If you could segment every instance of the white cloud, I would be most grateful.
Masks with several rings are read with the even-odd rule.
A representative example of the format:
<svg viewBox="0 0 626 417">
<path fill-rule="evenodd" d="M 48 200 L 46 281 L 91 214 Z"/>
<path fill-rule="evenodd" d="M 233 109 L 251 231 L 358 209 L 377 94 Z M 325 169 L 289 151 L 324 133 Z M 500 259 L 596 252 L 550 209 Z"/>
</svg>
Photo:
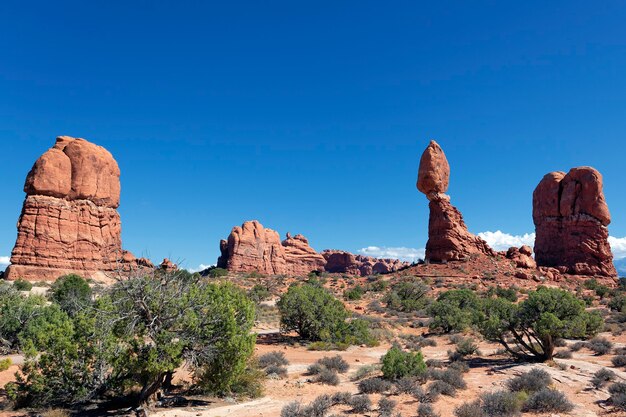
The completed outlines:
<svg viewBox="0 0 626 417">
<path fill-rule="evenodd" d="M 215 264 L 211 265 L 200 264 L 197 268 L 188 268 L 187 270 L 192 273 L 199 272 L 200 272 L 214 265 Z"/>
<path fill-rule="evenodd" d="M 608 239 L 608 240 L 615 259 L 618 260 L 626 258 L 626 237 L 618 238 L 611 236 Z"/>
<path fill-rule="evenodd" d="M 423 248 L 418 249 L 402 247 L 388 247 L 369 246 L 358 250 L 360 254 L 377 258 L 390 258 L 413 262 L 424 258 L 425 254 L 425 249 Z"/>
<path fill-rule="evenodd" d="M 494 232 L 489 231 L 478 233 L 478 236 L 485 240 L 494 250 L 499 251 L 507 250 L 511 247 L 519 247 L 526 244 L 532 248 L 534 245 L 535 233 L 528 233 L 521 235 L 512 235 L 498 230 Z"/>
<path fill-rule="evenodd" d="M 10 263 L 10 257 L 8 256 L 0 256 L 0 266 L 8 266 Z"/>
</svg>

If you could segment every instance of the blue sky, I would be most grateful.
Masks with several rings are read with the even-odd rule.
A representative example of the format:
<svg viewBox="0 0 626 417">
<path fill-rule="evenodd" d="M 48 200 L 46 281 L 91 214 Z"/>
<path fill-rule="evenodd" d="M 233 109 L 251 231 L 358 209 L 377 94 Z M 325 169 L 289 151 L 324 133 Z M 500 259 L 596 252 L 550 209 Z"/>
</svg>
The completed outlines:
<svg viewBox="0 0 626 417">
<path fill-rule="evenodd" d="M 219 239 L 226 237 L 233 226 L 253 218 L 280 232 L 305 233 L 315 249 L 338 248 L 355 251 L 368 247 L 422 248 L 427 240 L 428 200 L 414 188 L 419 156 L 432 137 L 443 146 L 453 169 L 449 193 L 473 232 L 498 231 L 515 236 L 533 232 L 531 209 L 532 191 L 545 172 L 590 164 L 604 173 L 606 197 L 613 216 L 610 233 L 617 238 L 626 237 L 626 206 L 624 158 L 626 125 L 626 7 L 621 1 L 435 2 L 291 2 L 191 2 L 1 2 L 0 7 L 0 116 L 2 203 L 0 207 L 0 257 L 10 255 L 23 198 L 22 183 L 33 162 L 60 134 L 86 138 L 111 150 L 122 169 L 122 214 L 124 248 L 157 261 L 167 256 L 191 268 L 216 262 Z"/>
</svg>

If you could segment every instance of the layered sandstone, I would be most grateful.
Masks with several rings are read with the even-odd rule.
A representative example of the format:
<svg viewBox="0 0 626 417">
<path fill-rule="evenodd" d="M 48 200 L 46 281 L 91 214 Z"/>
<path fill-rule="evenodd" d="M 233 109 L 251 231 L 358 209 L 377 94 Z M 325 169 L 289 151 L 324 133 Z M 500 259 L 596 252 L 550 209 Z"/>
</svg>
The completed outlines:
<svg viewBox="0 0 626 417">
<path fill-rule="evenodd" d="M 360 255 L 356 255 L 349 252 L 337 250 L 324 250 L 322 255 L 326 261 L 325 270 L 331 273 L 342 273 L 350 275 L 358 275 L 365 276 L 375 274 L 384 274 L 394 272 L 409 266 L 410 263 L 394 259 L 381 259 Z"/>
<path fill-rule="evenodd" d="M 18 224 L 18 236 L 5 277 L 9 279 L 21 278 L 34 281 L 53 280 L 67 273 L 77 273 L 90 278 L 105 279 L 108 272 L 151 265 L 148 260 L 135 258 L 131 253 L 122 250 L 120 217 L 117 211 L 120 195 L 120 170 L 114 158 L 106 149 L 84 140 L 64 136 L 57 138 L 55 145 L 37 160 L 27 177 L 24 188 L 27 195 Z"/>
<path fill-rule="evenodd" d="M 426 262 L 441 262 L 466 260 L 473 254 L 482 254 L 494 256 L 494 252 L 483 239 L 472 234 L 468 231 L 460 211 L 450 203 L 450 197 L 445 194 L 449 185 L 450 168 L 446 157 L 440 146 L 433 139 L 428 146 L 421 157 L 418 173 L 417 186 L 418 190 L 426 195 L 429 201 L 430 212 L 428 241 L 426 247 Z"/>
<path fill-rule="evenodd" d="M 598 171 L 590 167 L 572 168 L 567 175 L 563 172 L 553 172 L 545 175 L 533 193 L 533 219 L 536 227 L 535 260 L 539 266 L 554 267 L 565 273 L 581 275 L 597 275 L 611 277 L 617 276 L 608 239 L 608 226 L 611 220 L 610 213 L 603 194 L 603 179 Z"/>
<path fill-rule="evenodd" d="M 241 227 L 237 226 L 233 228 L 227 240 L 221 240 L 220 245 L 221 254 L 216 265 L 232 272 L 257 272 L 269 275 L 287 275 L 302 276 L 314 271 L 322 271 L 344 273 L 354 275 L 368 275 L 376 273 L 387 273 L 396 271 L 410 264 L 392 259 L 379 259 L 358 255 L 354 255 L 348 252 L 327 250 L 320 254 L 310 246 L 307 238 L 299 234 L 292 236 L 289 232 L 281 243 L 277 231 L 263 227 L 257 220 L 245 222 Z"/>
</svg>

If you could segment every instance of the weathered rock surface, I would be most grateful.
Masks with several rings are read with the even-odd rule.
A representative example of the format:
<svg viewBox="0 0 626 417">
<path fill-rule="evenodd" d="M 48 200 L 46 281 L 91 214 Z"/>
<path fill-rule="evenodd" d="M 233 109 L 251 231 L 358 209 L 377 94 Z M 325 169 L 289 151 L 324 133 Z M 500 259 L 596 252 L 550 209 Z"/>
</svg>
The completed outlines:
<svg viewBox="0 0 626 417">
<path fill-rule="evenodd" d="M 519 248 L 515 247 L 510 247 L 506 253 L 506 258 L 511 260 L 515 262 L 516 267 L 520 268 L 529 269 L 536 269 L 537 265 L 532 255 L 532 248 L 526 245 L 524 245 Z"/>
<path fill-rule="evenodd" d="M 597 275 L 611 277 L 617 276 L 608 239 L 609 234 L 607 227 L 611 220 L 609 210 L 604 197 L 602 175 L 592 167 L 572 168 L 569 173 L 553 172 L 545 175 L 533 193 L 533 219 L 536 227 L 535 258 L 537 265 L 557 268 L 560 272 L 581 275 Z"/>
<path fill-rule="evenodd" d="M 278 233 L 262 226 L 257 220 L 245 222 L 241 227 L 237 226 L 233 228 L 227 240 L 221 240 L 220 245 L 221 254 L 217 263 L 218 267 L 227 269 L 232 272 L 257 272 L 270 275 L 278 275 L 282 274 L 300 276 L 316 271 L 340 272 L 355 275 L 369 275 L 375 273 L 386 273 L 396 271 L 409 263 L 390 259 L 378 259 L 357 255 L 342 251 L 325 251 L 320 254 L 313 249 L 306 238 L 302 235 L 292 235 L 287 232 L 286 239 L 281 242 Z"/>
<path fill-rule="evenodd" d="M 312 271 L 323 271 L 326 263 L 324 257 L 311 248 L 308 241 L 303 235 L 299 234 L 292 237 L 288 232 L 286 238 L 282 243 L 285 253 L 286 264 L 290 274 L 297 275 L 305 275 Z"/>
<path fill-rule="evenodd" d="M 381 259 L 360 255 L 356 255 L 349 252 L 337 250 L 324 250 L 322 255 L 326 261 L 325 271 L 333 273 L 343 273 L 351 275 L 358 275 L 365 276 L 375 274 L 382 274 L 395 272 L 410 265 L 410 263 L 394 259 Z"/>
<path fill-rule="evenodd" d="M 220 242 L 221 255 L 217 262 L 217 266 L 233 272 L 256 272 L 275 275 L 287 273 L 287 266 L 284 247 L 283 247 L 278 233 L 271 229 L 263 227 L 257 220 L 245 222 L 242 226 L 235 226 L 226 240 Z"/>
<path fill-rule="evenodd" d="M 27 195 L 18 224 L 18 237 L 5 275 L 7 279 L 53 280 L 67 273 L 77 273 L 90 278 L 105 279 L 108 272 L 151 265 L 148 260 L 135 258 L 130 252 L 123 251 L 121 245 L 121 220 L 116 209 L 119 205 L 120 191 L 120 172 L 117 163 L 108 151 L 83 139 L 76 139 L 66 136 L 57 138 L 56 144 L 36 161 L 27 177 L 24 188 Z"/>
<path fill-rule="evenodd" d="M 429 236 L 426 248 L 426 260 L 430 262 L 442 262 L 462 260 L 466 260 L 473 254 L 482 254 L 494 256 L 494 252 L 483 239 L 472 234 L 468 231 L 460 211 L 450 203 L 450 197 L 443 192 L 447 191 L 449 183 L 450 167 L 442 149 L 435 141 L 431 141 L 421 157 L 418 173 L 417 189 L 426 195 L 429 200 L 430 215 L 429 220 Z"/>
</svg>

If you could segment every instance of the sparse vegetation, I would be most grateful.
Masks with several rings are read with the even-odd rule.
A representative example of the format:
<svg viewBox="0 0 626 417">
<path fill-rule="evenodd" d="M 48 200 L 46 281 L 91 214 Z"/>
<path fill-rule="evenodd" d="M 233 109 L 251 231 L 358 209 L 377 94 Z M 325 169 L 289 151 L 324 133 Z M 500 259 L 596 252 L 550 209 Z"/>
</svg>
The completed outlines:
<svg viewBox="0 0 626 417">
<path fill-rule="evenodd" d="M 421 281 L 404 281 L 393 286 L 391 291 L 383 298 L 383 302 L 387 305 L 388 308 L 398 311 L 408 312 L 420 310 L 426 308 L 430 302 L 428 295 L 430 288 Z"/>
<path fill-rule="evenodd" d="M 30 282 L 20 278 L 20 279 L 15 280 L 13 284 L 14 288 L 19 291 L 29 291 L 31 290 L 33 286 Z"/>
<path fill-rule="evenodd" d="M 612 371 L 606 368 L 602 368 L 596 372 L 590 382 L 595 387 L 593 388 L 599 389 L 604 387 L 610 382 L 614 381 L 617 375 Z"/>
<path fill-rule="evenodd" d="M 478 316 L 481 303 L 475 293 L 467 289 L 460 289 L 458 290 L 450 290 L 442 293 L 437 299 L 429 308 L 429 314 L 433 319 L 430 325 L 430 329 L 445 333 L 449 333 L 454 331 L 459 332 L 463 331 L 478 321 Z"/>
<path fill-rule="evenodd" d="M 404 377 L 423 375 L 426 371 L 426 366 L 421 352 L 410 352 L 404 351 L 397 346 L 393 346 L 382 358 L 382 373 L 385 378 L 394 380 Z"/>
<path fill-rule="evenodd" d="M 520 392 L 535 392 L 548 387 L 552 383 L 552 379 L 546 371 L 538 368 L 533 368 L 533 369 L 507 381 L 507 386 L 511 391 Z"/>
<path fill-rule="evenodd" d="M 573 405 L 562 392 L 550 389 L 544 388 L 531 394 L 527 401 L 525 403 L 523 409 L 524 411 L 541 413 L 556 412 L 566 413 L 572 410 L 574 407 Z"/>
<path fill-rule="evenodd" d="M 392 384 L 388 381 L 380 378 L 370 378 L 362 380 L 358 383 L 359 392 L 366 394 L 379 393 L 383 393 L 388 391 L 392 388 Z"/>
</svg>

